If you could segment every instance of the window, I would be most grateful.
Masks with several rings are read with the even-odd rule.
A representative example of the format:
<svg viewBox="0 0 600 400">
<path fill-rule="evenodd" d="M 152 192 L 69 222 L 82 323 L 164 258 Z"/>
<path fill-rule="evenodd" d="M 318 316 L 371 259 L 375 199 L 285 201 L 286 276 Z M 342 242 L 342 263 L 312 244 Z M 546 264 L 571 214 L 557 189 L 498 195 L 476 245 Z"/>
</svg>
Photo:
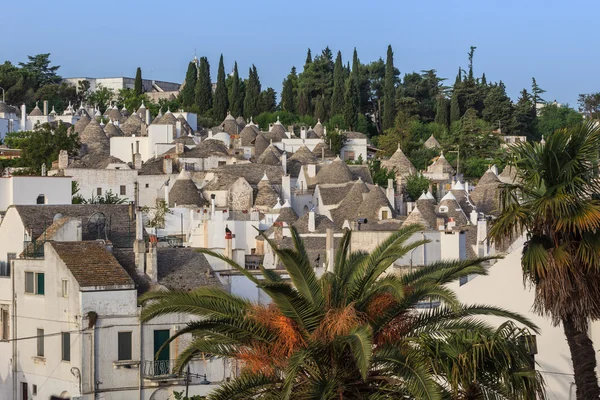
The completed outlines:
<svg viewBox="0 0 600 400">
<path fill-rule="evenodd" d="M 188 163 L 186 162 L 184 166 L 184 169 L 187 171 L 193 171 L 195 170 L 195 166 L 194 163 Z"/>
<path fill-rule="evenodd" d="M 2 331 L 0 337 L 1 340 L 9 340 L 10 336 L 9 335 L 9 313 L 8 306 L 4 305 L 0 310 L 0 314 L 1 324 Z"/>
<path fill-rule="evenodd" d="M 120 188 L 120 195 L 126 195 L 126 187 L 125 185 L 121 185 Z"/>
<path fill-rule="evenodd" d="M 382 213 L 382 218 L 380 219 L 384 220 L 388 219 L 388 210 L 383 210 Z"/>
<path fill-rule="evenodd" d="M 37 386 L 38 385 L 34 384 L 32 386 L 32 395 L 36 396 L 37 394 Z"/>
<path fill-rule="evenodd" d="M 44 329 L 37 329 L 37 356 L 40 357 L 44 357 Z"/>
<path fill-rule="evenodd" d="M 145 188 L 149 188 L 149 184 L 147 182 L 145 185 Z"/>
<path fill-rule="evenodd" d="M 353 161 L 355 160 L 355 152 L 353 151 L 347 151 L 346 153 L 345 151 L 345 156 L 346 160 Z"/>
<path fill-rule="evenodd" d="M 62 332 L 61 335 L 62 361 L 70 361 L 70 333 L 68 332 Z"/>
<path fill-rule="evenodd" d="M 44 194 L 39 194 L 36 200 L 36 204 L 46 204 L 46 198 Z"/>
<path fill-rule="evenodd" d="M 23 400 L 27 400 L 29 399 L 28 394 L 28 384 L 25 382 L 21 382 L 21 386 L 22 398 Z"/>
<path fill-rule="evenodd" d="M 7 261 L 5 262 L 0 262 L 0 276 L 10 276 L 11 266 L 11 264 L 12 260 L 16 259 L 16 253 L 7 253 Z"/>
<path fill-rule="evenodd" d="M 118 332 L 118 361 L 128 360 L 132 360 L 132 332 Z"/>
<path fill-rule="evenodd" d="M 62 297 L 68 297 L 68 280 L 64 279 L 62 281 Z"/>
<path fill-rule="evenodd" d="M 101 196 L 102 194 L 102 188 L 98 187 L 97 190 L 97 196 Z"/>
<path fill-rule="evenodd" d="M 439 208 L 439 212 L 442 213 L 447 213 L 448 211 L 448 207 L 446 206 L 440 206 Z"/>
<path fill-rule="evenodd" d="M 218 166 L 222 166 L 226 165 L 226 161 L 218 161 Z"/>
<path fill-rule="evenodd" d="M 44 273 L 25 272 L 25 293 L 44 295 L 45 293 L 45 277 Z"/>
</svg>

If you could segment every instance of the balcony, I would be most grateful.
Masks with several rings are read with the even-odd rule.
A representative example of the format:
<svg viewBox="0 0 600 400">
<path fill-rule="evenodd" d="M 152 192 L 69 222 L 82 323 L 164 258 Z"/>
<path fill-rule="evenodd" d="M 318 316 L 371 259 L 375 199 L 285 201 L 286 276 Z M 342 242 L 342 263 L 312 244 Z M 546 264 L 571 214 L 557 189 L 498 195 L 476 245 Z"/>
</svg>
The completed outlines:
<svg viewBox="0 0 600 400">
<path fill-rule="evenodd" d="M 191 373 L 189 364 L 187 369 L 180 373 L 174 370 L 176 360 L 155 360 L 153 361 L 146 361 L 143 363 L 142 372 L 144 378 L 150 386 L 168 383 L 177 384 L 182 384 L 186 382 L 192 384 L 208 385 L 212 383 L 207 380 L 207 374 Z"/>
<path fill-rule="evenodd" d="M 37 241 L 23 241 L 24 247 L 23 254 L 24 258 L 44 258 L 44 248 L 45 240 L 39 240 Z"/>
</svg>

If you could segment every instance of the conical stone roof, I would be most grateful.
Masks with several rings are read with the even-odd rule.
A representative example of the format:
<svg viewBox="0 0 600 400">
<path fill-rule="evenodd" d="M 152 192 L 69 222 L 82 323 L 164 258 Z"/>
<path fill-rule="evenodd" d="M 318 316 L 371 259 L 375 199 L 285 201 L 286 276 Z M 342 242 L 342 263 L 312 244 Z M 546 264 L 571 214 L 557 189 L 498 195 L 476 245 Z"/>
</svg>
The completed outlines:
<svg viewBox="0 0 600 400">
<path fill-rule="evenodd" d="M 346 163 L 338 157 L 331 163 L 322 167 L 317 174 L 317 183 L 322 184 L 327 184 L 346 183 L 352 181 L 353 179 L 352 173 Z"/>
<path fill-rule="evenodd" d="M 90 123 L 91 119 L 87 114 L 84 114 L 74 125 L 73 129 L 75 133 L 81 134 L 87 126 Z"/>
<path fill-rule="evenodd" d="M 388 207 L 392 213 L 392 217 L 395 217 L 395 212 L 394 207 L 392 207 L 384 192 L 379 186 L 375 185 L 369 192 L 358 210 L 357 218 L 366 218 L 374 221 L 379 220 L 379 211 L 381 207 Z"/>
<path fill-rule="evenodd" d="M 113 124 L 110 120 L 104 127 L 104 129 L 105 133 L 108 138 L 115 137 L 124 136 L 124 134 L 119 127 Z"/>
<path fill-rule="evenodd" d="M 255 129 L 251 125 L 247 125 L 241 130 L 240 135 L 241 146 L 247 147 L 252 146 L 254 141 L 258 135 Z"/>
<path fill-rule="evenodd" d="M 287 200 L 281 208 L 280 207 L 280 212 L 278 217 L 275 222 L 283 222 L 287 223 L 288 226 L 291 226 L 298 218 L 298 217 L 295 211 L 293 210 L 288 201 Z"/>
<path fill-rule="evenodd" d="M 168 110 L 163 116 L 158 123 L 158 124 L 165 125 L 176 125 L 177 121 L 177 119 L 173 114 L 173 113 Z"/>
<path fill-rule="evenodd" d="M 405 177 L 414 174 L 416 170 L 412 162 L 408 159 L 399 146 L 394 154 L 387 160 L 381 161 L 381 166 L 389 170 L 390 171 L 394 171 L 398 175 Z"/>
<path fill-rule="evenodd" d="M 316 125 L 315 125 L 313 129 L 316 134 L 320 137 L 323 137 L 324 135 L 324 128 L 319 118 L 318 121 Z"/>
<path fill-rule="evenodd" d="M 192 208 L 201 207 L 208 204 L 192 180 L 189 171 L 182 170 L 169 192 L 169 207 L 190 207 Z"/>
<path fill-rule="evenodd" d="M 297 149 L 294 153 L 289 159 L 289 161 L 297 161 L 304 165 L 309 164 L 317 164 L 318 160 L 316 156 L 309 149 L 306 145 L 302 145 L 301 147 Z"/>
<path fill-rule="evenodd" d="M 120 126 L 121 130 L 128 136 L 134 135 L 139 136 L 141 133 L 141 126 L 143 122 L 139 116 L 135 113 L 132 113 L 127 119 L 124 124 Z"/>
<path fill-rule="evenodd" d="M 370 192 L 366 184 L 360 179 L 351 185 L 353 186 L 341 202 L 338 207 L 331 212 L 332 217 L 337 226 L 341 227 L 345 220 L 353 220 L 357 218 L 358 212 L 364 200 L 364 195 Z"/>
<path fill-rule="evenodd" d="M 100 125 L 96 120 L 92 120 L 86 127 L 80 135 L 79 137 L 81 142 L 83 153 L 109 153 L 109 140 L 106 134 L 103 129 Z"/>
<path fill-rule="evenodd" d="M 257 185 L 258 189 L 257 196 L 256 195 L 254 206 L 263 208 L 268 209 L 272 209 L 277 203 L 279 196 L 275 189 L 273 187 L 268 179 L 265 175 L 261 181 Z"/>
<path fill-rule="evenodd" d="M 36 105 L 34 109 L 29 114 L 29 116 L 43 116 L 43 114 L 36 101 Z"/>
</svg>

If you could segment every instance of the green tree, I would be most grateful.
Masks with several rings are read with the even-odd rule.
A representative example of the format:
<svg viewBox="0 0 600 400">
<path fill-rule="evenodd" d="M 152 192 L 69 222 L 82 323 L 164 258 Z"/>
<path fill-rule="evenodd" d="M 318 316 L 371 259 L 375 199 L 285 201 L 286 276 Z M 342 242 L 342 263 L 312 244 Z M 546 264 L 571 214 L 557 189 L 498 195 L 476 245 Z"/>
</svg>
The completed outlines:
<svg viewBox="0 0 600 400">
<path fill-rule="evenodd" d="M 103 113 L 110 104 L 114 97 L 114 93 L 113 89 L 105 87 L 99 83 L 97 86 L 95 91 L 91 93 L 88 97 L 89 101 L 94 105 L 97 105 L 102 113 Z"/>
<path fill-rule="evenodd" d="M 344 84 L 344 68 L 343 68 L 341 52 L 338 51 L 335 63 L 333 78 L 334 83 L 330 109 L 331 111 L 331 115 L 335 115 L 340 114 L 344 111 L 344 94 L 347 89 Z M 353 96 L 358 98 L 358 94 L 355 87 L 353 90 Z M 356 86 L 356 80 L 354 80 L 352 85 Z M 358 114 L 358 108 L 357 111 Z"/>
<path fill-rule="evenodd" d="M 134 89 L 135 93 L 139 96 L 143 94 L 142 73 L 141 69 L 139 66 L 136 71 L 136 73 L 134 85 Z M 187 80 L 187 76 L 186 74 L 186 78 Z"/>
<path fill-rule="evenodd" d="M 283 83 L 283 88 L 281 98 L 281 108 L 286 111 L 293 113 L 295 113 L 297 109 L 297 94 L 298 78 L 296 72 L 296 68 L 292 66 L 292 70 Z"/>
<path fill-rule="evenodd" d="M 277 106 L 276 99 L 276 93 L 274 89 L 269 87 L 265 90 L 261 92 L 260 97 L 259 104 L 259 109 L 260 113 L 267 112 L 274 112 Z"/>
<path fill-rule="evenodd" d="M 129 200 L 126 198 L 122 198 L 118 195 L 112 192 L 112 190 L 107 190 L 103 195 L 93 196 L 88 199 L 84 199 L 81 204 L 124 204 Z"/>
<path fill-rule="evenodd" d="M 533 76 L 532 79 L 532 99 L 534 106 L 537 106 L 537 104 L 545 103 L 545 100 L 541 98 L 541 95 L 546 92 L 546 91 L 540 88 L 537 83 L 535 78 Z"/>
<path fill-rule="evenodd" d="M 483 120 L 478 118 L 475 109 L 468 109 L 460 120 L 457 131 L 454 135 L 458 137 L 458 143 L 462 154 L 467 154 L 471 157 L 490 157 L 500 148 L 501 140 L 498 135 L 494 134 L 490 125 Z"/>
<path fill-rule="evenodd" d="M 545 145 L 533 142 L 523 142 L 513 145 L 510 149 L 509 163 L 517 172 L 515 183 L 502 185 L 500 195 L 500 214 L 491 227 L 490 235 L 498 242 L 509 240 L 520 234 L 528 235 L 521 259 L 524 281 L 534 286 L 535 292 L 534 311 L 543 316 L 550 316 L 555 325 L 562 324 L 570 350 L 576 388 L 576 399 L 581 400 L 600 398 L 600 392 L 596 370 L 596 352 L 589 334 L 589 324 L 600 319 L 600 296 L 597 289 L 600 285 L 600 203 L 598 199 L 600 184 L 596 178 L 600 152 L 600 128 L 591 121 L 555 131 L 547 136 Z"/>
<path fill-rule="evenodd" d="M 395 104 L 396 76 L 393 61 L 393 53 L 391 45 L 388 45 L 387 56 L 385 67 L 385 75 L 384 98 L 382 126 L 384 130 L 390 128 L 394 125 L 395 113 L 396 115 Z"/>
<path fill-rule="evenodd" d="M 249 73 L 248 82 L 246 86 L 246 93 L 244 101 L 244 111 L 247 118 L 260 114 L 260 108 L 261 86 L 256 67 L 253 65 L 249 69 Z"/>
<path fill-rule="evenodd" d="M 550 135 L 556 130 L 569 127 L 580 123 L 583 119 L 582 115 L 568 106 L 569 105 L 560 106 L 557 104 L 547 104 L 539 110 L 539 115 L 536 122 L 537 134 L 541 137 L 546 137 Z"/>
<path fill-rule="evenodd" d="M 538 139 L 535 126 L 536 118 L 536 111 L 530 95 L 525 88 L 521 92 L 514 109 L 514 134 L 519 135 L 527 136 L 528 140 L 533 140 Z"/>
<path fill-rule="evenodd" d="M 312 63 L 312 57 L 311 50 L 312 49 L 308 48 L 307 54 L 304 66 L 304 70 L 306 70 L 308 65 Z"/>
<path fill-rule="evenodd" d="M 401 398 L 438 400 L 444 398 L 464 399 L 493 398 L 530 399 L 543 390 L 539 376 L 529 369 L 530 358 L 527 347 L 519 338 L 529 330 L 517 329 L 511 321 L 495 329 L 476 317 L 490 315 L 519 322 L 535 330 L 533 323 L 519 315 L 497 307 L 461 305 L 446 284 L 471 275 L 485 275 L 484 259 L 439 262 L 402 275 L 384 274 L 395 261 L 428 241 L 410 241 L 411 237 L 423 229 L 420 225 L 412 225 L 398 230 L 371 252 L 350 252 L 351 230 L 345 232 L 334 258 L 332 270 L 318 277 L 305 245 L 295 229 L 290 229 L 294 249 L 282 249 L 263 235 L 272 248 L 290 279 L 286 281 L 269 269 L 262 269 L 260 278 L 232 260 L 205 248 L 198 251 L 226 263 L 267 294 L 273 303 L 261 305 L 221 289 L 202 287 L 189 292 L 151 291 L 142 297 L 142 322 L 173 313 L 192 315 L 198 319 L 171 337 L 166 344 L 185 334 L 192 334 L 192 341 L 177 359 L 175 370 L 181 371 L 190 360 L 203 354 L 242 361 L 243 369 L 240 375 L 216 389 L 207 397 L 211 400 L 266 399 L 367 399 Z M 444 303 L 433 310 L 417 312 L 416 308 L 423 301 Z"/>
<path fill-rule="evenodd" d="M 237 62 L 234 62 L 234 68 L 232 78 L 231 86 L 229 94 L 229 98 L 230 110 L 232 115 L 237 116 L 243 116 L 243 101 L 241 89 L 241 84 L 239 76 Z"/>
<path fill-rule="evenodd" d="M 436 107 L 435 123 L 436 123 L 445 127 L 448 128 L 450 123 L 450 104 L 447 99 L 443 96 L 438 96 Z"/>
<path fill-rule="evenodd" d="M 20 164 L 34 174 L 39 174 L 44 163 L 47 169 L 51 168 L 52 162 L 57 161 L 60 150 L 66 150 L 71 157 L 77 155 L 80 145 L 77 132 L 70 135 L 66 124 L 60 123 L 54 128 L 50 125 L 46 123 L 41 125 L 33 131 L 12 132 L 7 134 L 4 142 L 11 148 L 16 148 L 21 149 L 21 157 Z"/>
<path fill-rule="evenodd" d="M 368 81 L 362 74 L 360 61 L 358 57 L 357 50 L 358 49 L 354 48 L 352 64 L 352 68 L 351 70 L 354 74 L 355 81 L 357 88 L 359 111 L 360 113 L 364 113 L 364 106 L 367 101 L 368 97 Z"/>
<path fill-rule="evenodd" d="M 195 90 L 197 85 L 198 77 L 198 69 L 194 62 L 189 62 L 184 83 L 180 93 L 180 99 L 183 106 L 187 109 L 195 105 L 196 101 L 195 96 Z M 139 95 L 136 88 L 135 93 Z"/>
<path fill-rule="evenodd" d="M 359 108 L 357 90 L 356 77 L 353 71 L 346 82 L 344 104 L 343 111 L 344 121 L 350 130 L 356 130 L 358 125 L 358 118 Z"/>
<path fill-rule="evenodd" d="M 468 54 L 469 66 L 468 76 L 467 80 L 472 82 L 474 81 L 473 64 L 473 59 L 476 48 L 475 46 L 470 46 L 470 50 Z"/>
<path fill-rule="evenodd" d="M 513 109 L 512 100 L 507 96 L 504 84 L 500 80 L 500 83 L 491 87 L 484 101 L 483 117 L 491 126 L 496 127 L 502 130 L 502 133 L 512 133 L 514 128 Z"/>
<path fill-rule="evenodd" d="M 198 69 L 198 78 L 195 89 L 195 102 L 200 115 L 205 115 L 212 109 L 212 85 L 210 73 L 210 65 L 208 59 L 205 57 L 201 57 Z"/>
<path fill-rule="evenodd" d="M 69 103 L 75 105 L 78 99 L 77 92 L 75 87 L 65 82 L 58 84 L 48 84 L 43 86 L 36 92 L 35 97 L 36 101 L 40 101 L 47 100 L 51 108 L 53 107 L 57 113 L 62 113 L 67 108 Z"/>
<path fill-rule="evenodd" d="M 37 88 L 38 88 L 47 84 L 60 83 L 61 79 L 57 72 L 60 66 L 50 66 L 50 53 L 45 53 L 41 54 L 38 54 L 34 56 L 28 56 L 28 62 L 24 63 L 20 62 L 19 64 L 24 72 L 32 76 L 37 84 Z"/>
<path fill-rule="evenodd" d="M 579 111 L 583 113 L 586 118 L 594 119 L 598 119 L 600 116 L 600 92 L 595 93 L 585 94 L 579 94 L 578 99 L 579 107 Z"/>
<path fill-rule="evenodd" d="M 374 183 L 382 187 L 387 187 L 389 178 L 395 180 L 395 175 L 394 171 L 389 170 L 381 166 L 381 160 L 374 158 L 369 160 L 367 164 Z M 362 164 L 362 161 L 357 164 Z"/>
<path fill-rule="evenodd" d="M 409 197 L 412 201 L 416 201 L 423 193 L 428 191 L 431 184 L 431 181 L 426 177 L 419 173 L 420 174 L 409 175 L 406 179 L 406 192 Z"/>
<path fill-rule="evenodd" d="M 213 118 L 218 121 L 222 121 L 225 117 L 229 108 L 227 89 L 225 79 L 225 72 L 224 65 L 223 56 L 221 53 L 218 69 L 217 84 L 214 96 L 213 111 Z"/>
<path fill-rule="evenodd" d="M 303 90 L 308 100 L 308 113 L 314 113 L 319 118 L 326 120 L 329 114 L 331 103 L 331 98 L 333 90 L 333 75 L 334 65 L 332 52 L 327 46 L 320 54 L 316 56 L 312 62 L 305 65 L 305 69 L 299 76 L 299 85 Z"/>
<path fill-rule="evenodd" d="M 342 149 L 345 145 L 347 141 L 347 136 L 342 132 L 336 129 L 332 130 L 328 130 L 326 138 L 332 152 L 337 155 L 340 155 Z"/>
</svg>

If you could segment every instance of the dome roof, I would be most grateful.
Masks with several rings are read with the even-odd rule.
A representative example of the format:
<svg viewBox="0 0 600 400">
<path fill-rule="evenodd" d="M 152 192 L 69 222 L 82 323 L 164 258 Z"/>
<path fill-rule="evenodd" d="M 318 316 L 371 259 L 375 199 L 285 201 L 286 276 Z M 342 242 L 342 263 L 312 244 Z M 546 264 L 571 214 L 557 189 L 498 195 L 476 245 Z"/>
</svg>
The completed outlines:
<svg viewBox="0 0 600 400">
<path fill-rule="evenodd" d="M 12 107 L 2 101 L 0 101 L 0 113 L 8 114 L 13 113 Z"/>
<path fill-rule="evenodd" d="M 140 135 L 141 131 L 141 126 L 143 122 L 137 114 L 133 113 L 127 119 L 124 124 L 120 126 L 121 130 L 128 136 L 136 135 Z"/>
<path fill-rule="evenodd" d="M 315 125 L 313 129 L 316 134 L 320 137 L 323 137 L 324 135 L 324 128 L 319 118 L 318 121 L 316 125 Z"/>
<path fill-rule="evenodd" d="M 201 207 L 208 204 L 195 184 L 192 180 L 189 171 L 182 170 L 169 192 L 169 207 Z"/>
<path fill-rule="evenodd" d="M 239 128 L 244 128 L 246 126 L 246 122 L 244 118 L 241 115 L 236 118 L 236 123 L 241 127 Z"/>
<path fill-rule="evenodd" d="M 177 121 L 177 119 L 169 109 L 160 120 L 158 123 L 158 124 L 165 125 L 176 125 Z"/>
<path fill-rule="evenodd" d="M 106 134 L 100 125 L 96 120 L 89 121 L 89 123 L 80 135 L 80 139 L 82 147 L 84 153 L 109 153 L 109 140 Z"/>
<path fill-rule="evenodd" d="M 332 158 L 336 157 L 336 156 L 327 144 L 323 142 L 321 142 L 316 145 L 312 151 L 315 156 L 319 158 L 323 156 L 326 158 Z"/>
<path fill-rule="evenodd" d="M 108 108 L 104 115 L 108 117 L 110 120 L 115 121 L 120 121 L 123 117 L 123 116 L 116 106 L 114 106 L 109 109 Z"/>
<path fill-rule="evenodd" d="M 273 134 L 283 138 L 287 137 L 286 132 L 286 130 L 282 123 L 280 122 L 279 117 L 278 117 L 276 122 L 273 125 L 269 131 L 269 132 Z"/>
<path fill-rule="evenodd" d="M 384 192 L 379 186 L 375 185 L 369 192 L 365 197 L 363 202 L 359 208 L 357 216 L 359 218 L 366 218 L 369 220 L 379 220 L 379 212 L 380 208 L 384 207 L 388 207 L 392 213 L 392 216 L 395 216 L 395 209 L 391 205 Z"/>
<path fill-rule="evenodd" d="M 277 204 L 279 196 L 277 192 L 271 184 L 265 174 L 257 186 L 258 190 L 255 200 L 255 207 L 262 207 L 271 209 Z"/>
<path fill-rule="evenodd" d="M 120 128 L 118 126 L 114 125 L 112 121 L 109 121 L 104 127 L 105 135 L 109 138 L 117 136 L 124 136 L 124 134 Z"/>
<path fill-rule="evenodd" d="M 287 200 L 286 200 L 284 204 L 281 206 L 279 215 L 275 222 L 283 222 L 287 223 L 288 226 L 290 226 L 298 219 L 298 215 L 296 213 L 292 208 Z"/>
<path fill-rule="evenodd" d="M 301 147 L 297 149 L 294 153 L 289 159 L 289 161 L 297 161 L 304 165 L 307 164 L 317 164 L 318 160 L 316 156 L 310 151 L 306 145 L 302 145 Z"/>
<path fill-rule="evenodd" d="M 398 147 L 395 153 L 387 160 L 381 161 L 381 166 L 389 170 L 390 171 L 394 171 L 398 175 L 405 177 L 411 175 L 417 171 L 411 161 L 405 156 L 398 143 Z"/>
<path fill-rule="evenodd" d="M 242 128 L 240 127 L 233 116 L 228 112 L 227 116 L 226 117 L 220 126 L 222 127 L 223 131 L 229 134 L 230 135 L 237 135 Z"/>
<path fill-rule="evenodd" d="M 247 147 L 252 145 L 258 134 L 254 128 L 250 125 L 246 125 L 241 131 L 239 135 L 240 137 L 241 142 L 241 146 Z"/>
<path fill-rule="evenodd" d="M 337 157 L 333 162 L 329 164 L 322 167 L 316 175 L 317 183 L 321 184 L 325 184 L 346 183 L 352 181 L 353 177 L 351 172 L 349 168 L 344 161 Z"/>
<path fill-rule="evenodd" d="M 129 117 L 130 115 L 130 114 L 126 107 L 124 105 L 123 108 L 121 110 L 121 114 L 125 117 Z"/>
<path fill-rule="evenodd" d="M 31 112 L 29 115 L 30 116 L 43 116 L 43 114 L 39 107 L 37 101 L 35 107 Z"/>
<path fill-rule="evenodd" d="M 91 119 L 86 112 L 74 125 L 74 132 L 81 134 L 87 126 L 90 123 Z"/>
</svg>

